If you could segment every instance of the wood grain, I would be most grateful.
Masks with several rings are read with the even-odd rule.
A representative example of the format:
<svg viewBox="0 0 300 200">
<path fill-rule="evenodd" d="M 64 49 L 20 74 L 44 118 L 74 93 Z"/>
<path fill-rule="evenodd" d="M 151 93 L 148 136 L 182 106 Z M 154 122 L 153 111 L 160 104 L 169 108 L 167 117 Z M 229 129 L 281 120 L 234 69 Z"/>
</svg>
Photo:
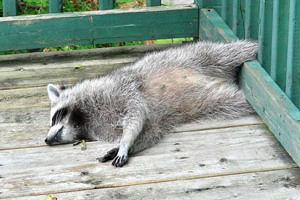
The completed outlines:
<svg viewBox="0 0 300 200">
<path fill-rule="evenodd" d="M 0 142 L 1 144 L 0 149 L 26 148 L 31 147 L 44 145 L 44 139 L 48 132 L 49 125 L 50 121 L 50 105 L 47 99 L 45 103 L 42 99 L 42 103 L 38 103 L 31 102 L 33 105 L 33 107 L 26 107 L 24 106 L 12 109 L 0 110 Z M 252 125 L 258 124 L 262 124 L 259 118 L 254 116 L 252 117 L 247 117 L 235 120 L 230 120 L 224 121 L 220 124 L 220 120 L 210 121 L 199 121 L 196 125 L 195 123 L 186 125 L 182 127 L 178 127 L 175 132 L 205 130 L 232 127 Z M 30 99 L 26 99 L 22 102 L 30 102 Z M 13 142 L 6 142 L 8 141 L 15 141 Z"/>
<path fill-rule="evenodd" d="M 0 187 L 0 198 L 30 196 L 52 193 L 71 192 L 81 190 L 90 190 L 96 188 L 118 187 L 181 180 L 196 179 L 219 176 L 226 176 L 236 174 L 294 168 L 295 166 L 292 161 L 271 134 L 262 126 L 250 126 L 248 127 L 220 129 L 205 131 L 176 133 L 167 137 L 161 143 L 146 151 L 131 157 L 128 165 L 120 169 L 114 169 L 110 163 L 101 164 L 96 162 L 95 158 L 102 155 L 107 151 L 114 146 L 98 142 L 88 143 L 86 151 L 81 151 L 79 146 L 63 145 L 52 147 L 46 147 L 6 150 L 0 151 L 1 169 L 1 176 L 0 183 L 5 187 Z"/>
<path fill-rule="evenodd" d="M 170 47 L 170 45 L 152 45 L 148 47 L 142 46 L 115 48 L 107 48 L 91 50 L 81 51 L 41 53 L 25 54 L 4 56 L 0 56 L 0 104 L 7 96 L 4 90 L 17 88 L 45 86 L 49 83 L 70 84 L 75 82 L 83 78 L 87 78 L 102 74 L 114 68 L 123 66 L 131 63 L 148 53 L 155 50 L 161 50 Z M 17 90 L 9 93 L 23 93 L 22 90 Z M 77 64 L 81 66 L 79 69 L 76 69 Z"/>
<path fill-rule="evenodd" d="M 116 200 L 122 199 L 126 200 L 151 199 L 163 199 L 186 200 L 194 199 L 217 200 L 227 200 L 231 199 L 242 200 L 248 199 L 265 200 L 284 199 L 295 200 L 299 199 L 300 194 L 299 185 L 300 185 L 299 178 L 300 174 L 298 169 L 289 169 L 285 170 L 282 170 L 266 172 L 248 173 L 244 174 L 213 177 L 197 179 L 180 180 L 174 181 L 136 185 L 124 187 L 105 188 L 64 193 L 53 193 L 52 196 L 59 199 L 72 200 L 75 198 L 78 200 L 91 199 L 99 200 L 104 198 Z M 39 196 L 31 196 L 30 199 L 35 200 L 45 199 L 45 195 Z M 29 198 L 27 197 L 15 198 L 13 200 L 26 200 Z"/>
</svg>

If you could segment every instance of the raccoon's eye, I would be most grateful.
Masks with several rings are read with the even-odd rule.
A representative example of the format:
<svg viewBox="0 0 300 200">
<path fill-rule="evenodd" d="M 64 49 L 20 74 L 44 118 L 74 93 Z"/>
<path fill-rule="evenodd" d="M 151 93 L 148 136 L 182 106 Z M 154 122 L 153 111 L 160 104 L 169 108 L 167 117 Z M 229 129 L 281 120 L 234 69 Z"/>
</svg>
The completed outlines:
<svg viewBox="0 0 300 200">
<path fill-rule="evenodd" d="M 62 108 L 60 109 L 53 115 L 52 119 L 52 123 L 51 127 L 52 126 L 56 124 L 60 121 L 67 115 L 68 111 L 68 109 L 66 108 Z"/>
<path fill-rule="evenodd" d="M 73 124 L 74 127 L 77 128 L 85 124 L 86 120 L 86 116 L 85 113 L 78 108 L 75 107 L 70 114 L 70 123 Z"/>
</svg>

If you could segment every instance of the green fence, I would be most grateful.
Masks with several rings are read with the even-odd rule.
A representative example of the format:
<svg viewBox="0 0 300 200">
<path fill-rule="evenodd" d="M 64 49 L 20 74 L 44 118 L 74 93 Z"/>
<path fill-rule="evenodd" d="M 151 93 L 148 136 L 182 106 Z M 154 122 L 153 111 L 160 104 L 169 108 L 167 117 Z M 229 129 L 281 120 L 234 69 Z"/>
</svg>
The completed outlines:
<svg viewBox="0 0 300 200">
<path fill-rule="evenodd" d="M 259 45 L 259 50 L 258 59 L 264 68 L 276 82 L 280 87 L 292 100 L 300 108 L 300 0 L 203 0 L 203 7 L 208 8 L 213 8 L 220 14 L 222 18 L 236 35 L 241 39 L 257 41 Z"/>
<path fill-rule="evenodd" d="M 300 0 L 195 0 L 199 7 L 206 8 L 200 10 L 200 29 L 199 34 L 200 39 L 220 41 L 227 42 L 238 38 L 253 41 L 257 41 L 259 45 L 258 61 L 248 62 L 243 66 L 240 80 L 240 84 L 248 100 L 276 137 L 299 165 L 300 163 L 300 113 L 298 108 L 300 107 Z"/>
<path fill-rule="evenodd" d="M 259 45 L 258 61 L 245 62 L 241 73 L 240 84 L 245 93 L 248 100 L 273 133 L 298 164 L 300 164 L 300 113 L 297 107 L 300 107 L 300 0 L 195 0 L 195 5 L 161 6 L 160 0 L 147 0 L 147 8 L 128 10 L 113 10 L 114 0 L 100 0 L 100 11 L 69 13 L 63 13 L 62 0 L 49 0 L 49 10 L 50 14 L 30 16 L 16 16 L 16 0 L 3 0 L 3 13 L 5 17 L 0 18 L 0 51 L 49 47 L 78 44 L 95 44 L 141 40 L 186 37 L 193 37 L 205 40 L 228 42 L 239 38 L 251 41 L 257 41 Z"/>
</svg>

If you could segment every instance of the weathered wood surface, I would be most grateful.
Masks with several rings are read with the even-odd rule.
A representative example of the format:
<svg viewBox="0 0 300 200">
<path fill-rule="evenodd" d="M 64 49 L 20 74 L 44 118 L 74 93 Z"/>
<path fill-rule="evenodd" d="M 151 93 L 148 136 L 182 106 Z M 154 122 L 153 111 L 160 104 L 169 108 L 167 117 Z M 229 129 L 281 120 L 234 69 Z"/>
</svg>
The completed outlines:
<svg viewBox="0 0 300 200">
<path fill-rule="evenodd" d="M 49 120 L 50 110 L 48 100 L 45 96 L 45 106 L 28 107 L 18 108 L 3 110 L 0 109 L 0 142 L 1 144 L 0 149 L 9 149 L 13 148 L 24 147 L 37 146 L 44 145 L 44 138 L 47 134 L 50 121 Z M 251 125 L 256 124 L 263 124 L 257 117 L 253 116 L 254 117 L 247 117 L 236 120 L 228 120 L 223 122 L 219 122 L 219 120 L 205 121 L 197 123 L 190 124 L 179 128 L 176 132 L 182 131 L 199 130 L 203 130 L 215 128 L 221 128 L 243 126 Z M 5 141 L 11 141 L 15 141 L 12 143 L 8 143 Z"/>
<path fill-rule="evenodd" d="M 0 51 L 34 48 L 52 47 L 59 46 L 79 44 L 99 44 L 115 42 L 135 41 L 151 39 L 176 38 L 185 37 L 198 37 L 198 10 L 196 5 L 178 5 L 176 6 L 165 6 L 149 7 L 140 9 L 95 11 L 75 13 L 52 14 L 16 17 L 12 17 L 0 18 Z"/>
<path fill-rule="evenodd" d="M 64 145 L 53 147 L 46 147 L 6 150 L 0 151 L 1 169 L 1 176 L 3 177 L 0 181 L 3 186 L 0 190 L 2 198 L 40 195 L 50 193 L 69 192 L 101 188 L 125 186 L 170 181 L 231 175 L 236 174 L 294 168 L 295 164 L 280 146 L 267 129 L 259 125 L 246 127 L 236 128 L 219 129 L 206 131 L 183 132 L 169 135 L 166 139 L 156 146 L 132 157 L 131 158 L 128 165 L 120 169 L 114 169 L 110 163 L 100 164 L 94 159 L 101 155 L 114 146 L 98 142 L 88 143 L 87 151 L 81 151 L 80 146 Z"/>
<path fill-rule="evenodd" d="M 244 90 L 247 97 L 249 101 L 265 122 L 276 137 L 297 163 L 300 164 L 300 128 L 299 111 L 294 105 L 275 83 L 257 61 L 252 61 L 244 64 L 242 71 L 241 78 L 241 85 Z"/>
<path fill-rule="evenodd" d="M 48 52 L 39 52 L 27 54 L 2 55 L 0 57 L 0 68 L 7 65 L 11 65 L 15 64 L 19 65 L 31 63 L 40 63 L 41 65 L 46 62 L 46 64 L 59 60 L 62 62 L 77 60 L 87 60 L 100 59 L 98 60 L 107 59 L 111 59 L 116 58 L 140 56 L 148 52 L 154 51 L 158 51 L 172 46 L 176 46 L 180 44 L 170 44 L 160 45 L 155 44 L 151 45 L 147 45 L 120 47 L 105 48 L 101 48 L 85 50 L 68 51 Z"/>
<path fill-rule="evenodd" d="M 167 48 L 170 45 L 155 45 L 152 47 L 146 48 L 142 46 L 135 48 L 130 47 L 93 50 L 89 51 L 91 55 L 87 55 L 87 52 L 81 51 L 77 53 L 73 52 L 55 53 L 47 53 L 43 58 L 42 53 L 37 53 L 26 55 L 6 56 L 0 57 L 0 90 L 3 89 L 20 88 L 45 85 L 57 82 L 65 84 L 70 84 L 82 78 L 93 77 L 103 73 L 114 68 L 122 66 L 135 61 L 146 53 L 155 50 L 159 50 Z M 79 64 L 80 68 L 76 68 Z"/>
<path fill-rule="evenodd" d="M 122 199 L 130 200 L 147 199 L 186 200 L 196 199 L 215 200 L 225 200 L 234 199 L 238 200 L 253 199 L 272 200 L 276 199 L 285 200 L 298 200 L 300 195 L 299 184 L 299 179 L 300 175 L 298 169 L 289 169 L 285 170 L 282 170 L 266 172 L 250 173 L 235 175 L 221 176 L 198 179 L 181 180 L 166 182 L 135 185 L 124 187 L 105 188 L 75 192 L 52 194 L 59 199 L 70 200 L 77 199 L 75 200 L 93 199 L 97 200 L 104 199 L 112 199 L 117 200 Z M 40 200 L 45 198 L 45 194 L 44 196 L 38 196 L 30 197 L 31 200 Z M 28 196 L 21 198 L 14 198 L 14 200 L 27 200 Z"/>
<path fill-rule="evenodd" d="M 264 124 L 262 120 L 256 115 L 250 115 L 252 116 L 242 117 L 238 119 L 230 120 L 218 120 L 220 119 L 204 120 L 198 121 L 188 124 L 178 127 L 177 126 L 174 132 L 193 131 L 209 129 L 228 128 L 233 127 L 237 127 L 253 125 L 257 125 Z"/>
<path fill-rule="evenodd" d="M 113 168 L 110 163 L 97 163 L 96 158 L 101 156 L 116 145 L 99 142 L 87 142 L 87 150 L 82 151 L 80 146 L 66 145 L 48 147 L 43 142 L 48 130 L 49 122 L 49 103 L 44 82 L 40 80 L 44 77 L 35 75 L 31 85 L 23 82 L 0 89 L 0 199 L 44 199 L 48 193 L 61 199 L 218 199 L 233 199 L 272 199 L 276 198 L 289 199 L 298 198 L 300 189 L 299 169 L 259 118 L 255 115 L 233 120 L 224 120 L 200 121 L 177 128 L 173 133 L 168 135 L 157 145 L 131 157 L 128 164 L 122 168 Z M 4 73 L 20 73 L 13 70 L 18 67 L 22 67 L 29 71 L 44 72 L 53 70 L 59 65 L 61 69 L 70 69 L 79 63 L 83 66 L 91 66 L 96 70 L 112 64 L 120 64 L 132 62 L 149 50 L 164 48 L 163 46 L 149 47 L 138 47 L 106 49 L 101 52 L 97 50 L 73 52 L 64 52 L 39 54 L 8 56 L 0 57 L 0 71 Z M 81 75 L 82 79 L 91 75 L 83 70 Z M 63 79 L 59 71 L 56 81 Z M 71 79 L 68 83 L 75 82 L 79 77 Z M 133 52 L 125 54 L 124 49 Z"/>
</svg>

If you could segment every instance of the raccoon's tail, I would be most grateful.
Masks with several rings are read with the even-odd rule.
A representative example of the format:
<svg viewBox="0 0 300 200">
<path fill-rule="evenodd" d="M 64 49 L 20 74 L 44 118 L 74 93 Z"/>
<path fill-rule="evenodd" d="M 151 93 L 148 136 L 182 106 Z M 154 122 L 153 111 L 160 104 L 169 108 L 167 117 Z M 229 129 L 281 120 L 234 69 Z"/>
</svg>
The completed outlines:
<svg viewBox="0 0 300 200">
<path fill-rule="evenodd" d="M 237 42 L 225 43 L 217 43 L 205 42 L 199 43 L 195 46 L 198 50 L 197 56 L 199 59 L 199 65 L 201 69 L 202 73 L 203 73 L 209 76 L 228 78 L 236 77 L 236 72 L 239 66 L 241 66 L 244 62 L 257 59 L 256 58 L 258 46 L 257 43 L 244 41 L 235 41 Z"/>
</svg>

